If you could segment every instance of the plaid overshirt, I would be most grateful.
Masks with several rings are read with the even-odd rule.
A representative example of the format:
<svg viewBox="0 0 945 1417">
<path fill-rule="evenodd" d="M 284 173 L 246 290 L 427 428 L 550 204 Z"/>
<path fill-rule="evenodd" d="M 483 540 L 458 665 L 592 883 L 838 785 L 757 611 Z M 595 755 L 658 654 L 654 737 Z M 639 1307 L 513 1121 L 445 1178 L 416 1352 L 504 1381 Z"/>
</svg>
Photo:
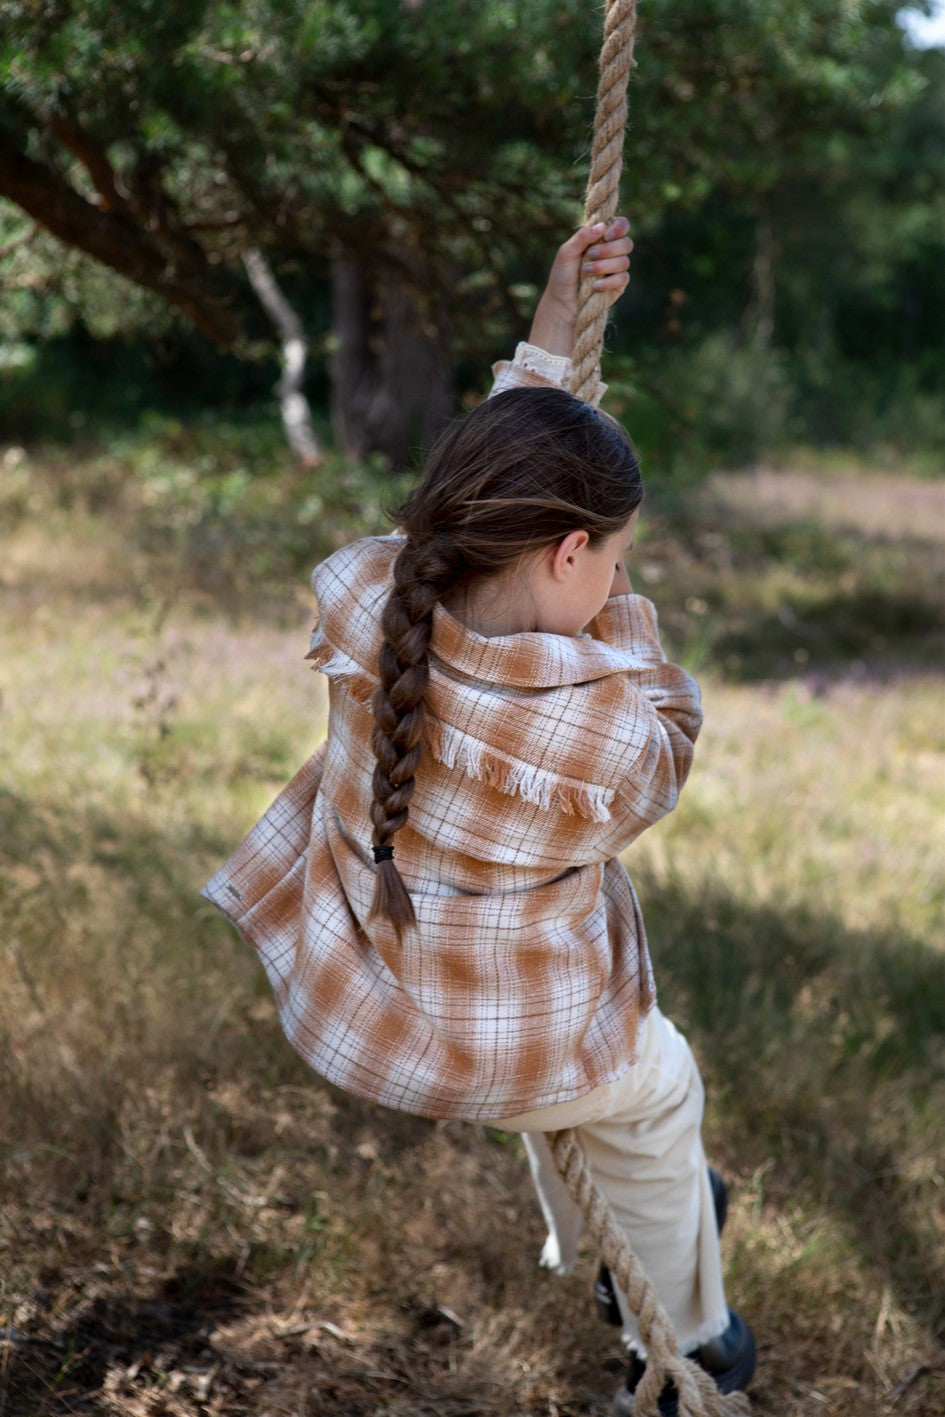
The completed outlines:
<svg viewBox="0 0 945 1417">
<path fill-rule="evenodd" d="M 533 632 L 490 638 L 477 635 L 437 605 L 431 640 L 428 725 L 407 824 L 395 836 L 397 866 L 411 894 L 419 924 L 399 941 L 388 921 L 367 921 L 374 888 L 370 814 L 373 769 L 371 696 L 376 685 L 381 615 L 401 537 L 364 539 L 332 555 L 312 575 L 319 616 L 309 656 L 330 681 L 327 743 L 298 773 L 203 892 L 259 952 L 275 992 L 282 1025 L 291 1043 L 317 1072 L 350 1092 L 398 1109 L 432 1117 L 493 1120 L 577 1098 L 621 1075 L 635 1060 L 637 1025 L 656 997 L 642 918 L 632 885 L 616 853 L 674 806 L 690 765 L 701 717 L 697 685 L 688 673 L 664 660 L 653 605 L 635 593 L 612 598 L 582 637 Z"/>
</svg>

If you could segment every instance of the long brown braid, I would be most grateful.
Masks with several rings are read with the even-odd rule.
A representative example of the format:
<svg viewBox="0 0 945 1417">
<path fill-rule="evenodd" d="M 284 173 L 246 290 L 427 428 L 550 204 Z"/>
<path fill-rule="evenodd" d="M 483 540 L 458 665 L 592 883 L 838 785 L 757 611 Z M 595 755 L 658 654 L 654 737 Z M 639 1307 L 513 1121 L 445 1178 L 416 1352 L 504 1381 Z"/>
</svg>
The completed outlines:
<svg viewBox="0 0 945 1417">
<path fill-rule="evenodd" d="M 369 918 L 390 919 L 399 935 L 417 921 L 412 900 L 392 856 L 393 837 L 407 822 L 423 740 L 434 607 L 450 592 L 491 576 L 579 529 L 587 530 L 590 544 L 596 546 L 623 526 L 642 500 L 643 488 L 637 457 L 626 433 L 613 419 L 558 388 L 523 388 L 498 394 L 449 427 L 429 455 L 422 480 L 393 516 L 407 537 L 393 567 L 393 587 L 381 617 L 383 641 L 379 656 L 379 685 L 371 701 L 375 722 L 372 744 L 376 759 L 371 810 L 376 868 L 375 890 Z"/>
<path fill-rule="evenodd" d="M 394 588 L 381 615 L 384 640 L 379 656 L 380 683 L 371 702 L 376 722 L 371 742 L 377 762 L 373 777 L 373 799 L 371 807 L 374 847 L 389 847 L 395 833 L 406 823 L 414 785 L 426 713 L 425 694 L 429 676 L 428 652 L 436 603 L 456 579 L 456 563 L 444 550 L 441 540 L 433 539 L 420 548 L 408 541 L 396 559 L 393 570 Z M 416 921 L 412 901 L 393 859 L 379 859 L 371 915 L 391 919 L 400 930 Z"/>
</svg>

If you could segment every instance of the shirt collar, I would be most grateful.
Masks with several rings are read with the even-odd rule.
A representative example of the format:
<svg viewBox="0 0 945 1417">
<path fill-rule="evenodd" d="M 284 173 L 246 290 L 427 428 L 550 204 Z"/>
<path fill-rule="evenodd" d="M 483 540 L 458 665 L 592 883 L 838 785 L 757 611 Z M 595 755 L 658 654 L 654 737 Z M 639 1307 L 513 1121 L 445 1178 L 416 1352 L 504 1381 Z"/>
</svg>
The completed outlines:
<svg viewBox="0 0 945 1417">
<path fill-rule="evenodd" d="M 572 637 L 544 632 L 523 632 L 505 636 L 485 637 L 465 627 L 439 603 L 434 610 L 431 650 L 436 657 L 459 672 L 486 683 L 536 689 L 583 683 L 627 670 L 633 666 L 632 656 L 587 635 Z"/>
<path fill-rule="evenodd" d="M 619 648 L 589 634 L 573 637 L 536 631 L 487 638 L 466 627 L 438 603 L 434 609 L 430 651 L 440 662 L 460 674 L 486 684 L 536 690 L 585 683 L 637 667 L 631 647 Z M 376 630 L 376 622 L 390 589 L 392 564 L 404 543 L 402 534 L 362 539 L 337 552 L 313 572 L 313 585 L 319 601 L 319 623 L 328 640 L 339 647 L 351 642 L 352 628 L 366 612 L 372 638 Z M 609 619 L 606 609 L 599 618 L 603 623 Z"/>
</svg>

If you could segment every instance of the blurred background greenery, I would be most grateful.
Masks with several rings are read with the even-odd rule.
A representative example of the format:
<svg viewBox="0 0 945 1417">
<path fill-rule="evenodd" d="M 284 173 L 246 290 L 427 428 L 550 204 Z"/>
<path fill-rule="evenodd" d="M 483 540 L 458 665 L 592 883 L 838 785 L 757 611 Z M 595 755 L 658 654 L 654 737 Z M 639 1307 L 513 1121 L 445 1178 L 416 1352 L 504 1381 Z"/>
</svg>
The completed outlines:
<svg viewBox="0 0 945 1417">
<path fill-rule="evenodd" d="M 0 34 L 0 437 L 65 441 L 150 412 L 186 416 L 206 410 L 275 416 L 269 390 L 278 372 L 278 346 L 241 263 L 247 247 L 261 249 L 311 342 L 308 387 L 317 425 L 349 456 L 381 455 L 401 467 L 459 404 L 483 393 L 489 363 L 522 334 L 550 252 L 578 218 L 594 99 L 601 13 L 579 0 L 358 0 L 255 0 L 251 3 L 169 0 L 5 0 Z M 845 448 L 935 473 L 945 457 L 945 51 L 917 44 L 894 1 L 650 0 L 641 8 L 622 199 L 637 240 L 632 283 L 609 340 L 613 399 L 660 469 L 734 465 L 790 447 Z"/>
</svg>

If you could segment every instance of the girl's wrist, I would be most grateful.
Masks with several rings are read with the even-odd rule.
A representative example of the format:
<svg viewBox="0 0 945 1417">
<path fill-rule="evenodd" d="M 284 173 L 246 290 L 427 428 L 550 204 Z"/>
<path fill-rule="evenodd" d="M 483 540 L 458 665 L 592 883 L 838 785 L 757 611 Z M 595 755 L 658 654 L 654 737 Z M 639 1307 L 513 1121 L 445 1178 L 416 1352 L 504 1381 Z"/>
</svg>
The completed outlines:
<svg viewBox="0 0 945 1417">
<path fill-rule="evenodd" d="M 575 320 L 575 312 L 546 294 L 540 301 L 535 313 L 527 342 L 544 350 L 550 354 L 570 358 L 573 351 Z"/>
</svg>

